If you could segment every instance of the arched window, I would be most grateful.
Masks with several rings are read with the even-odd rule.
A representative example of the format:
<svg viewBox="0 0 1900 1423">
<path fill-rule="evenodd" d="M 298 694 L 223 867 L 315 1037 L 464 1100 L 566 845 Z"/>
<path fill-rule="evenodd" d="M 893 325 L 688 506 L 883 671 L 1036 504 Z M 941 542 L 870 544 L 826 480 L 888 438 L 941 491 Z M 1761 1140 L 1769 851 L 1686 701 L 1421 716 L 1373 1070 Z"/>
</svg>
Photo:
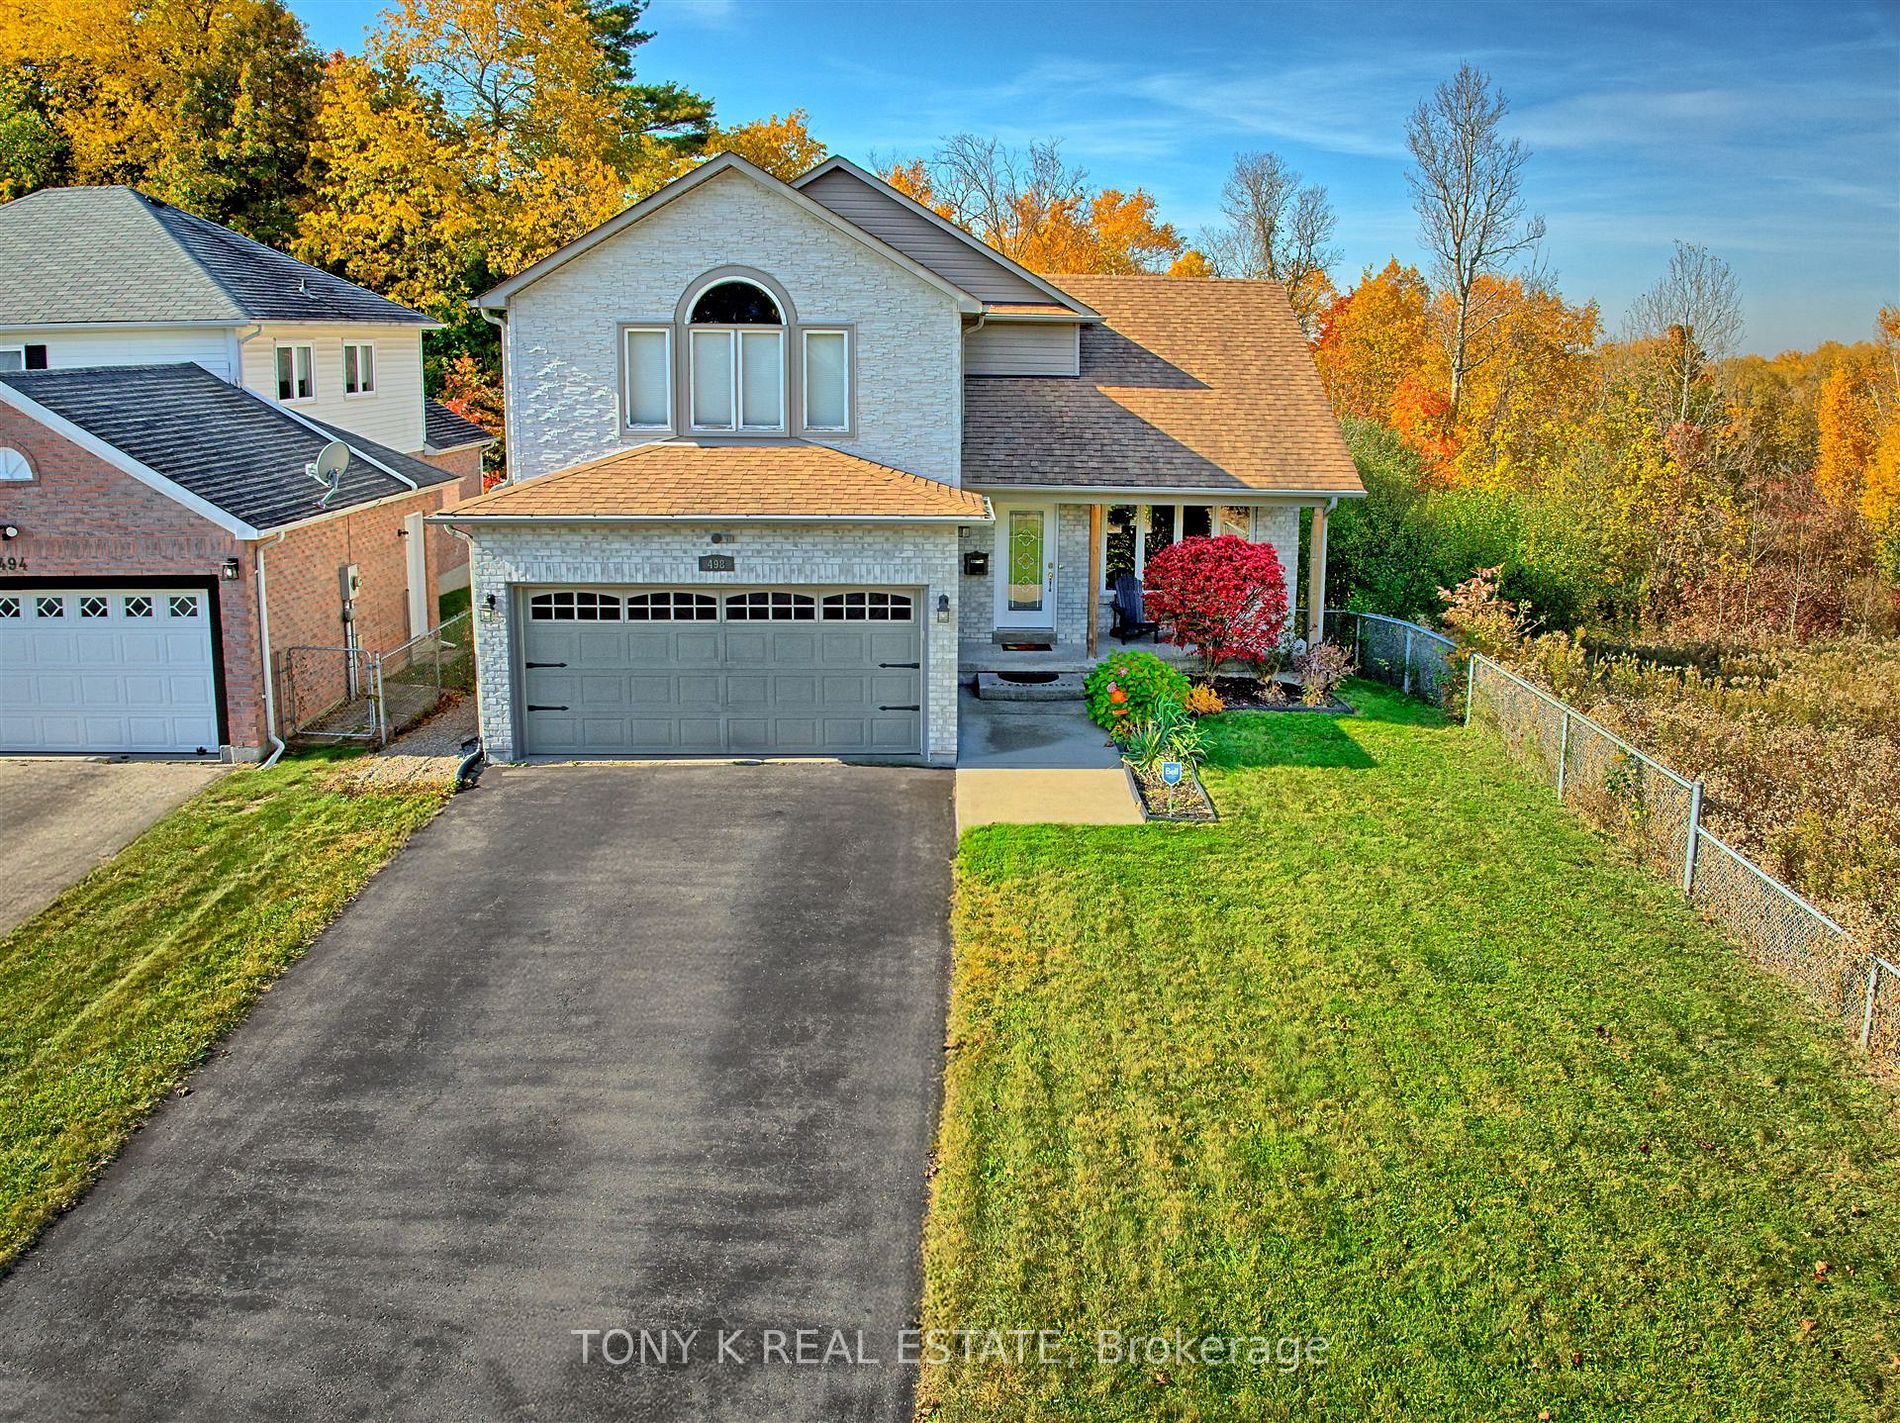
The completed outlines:
<svg viewBox="0 0 1900 1423">
<path fill-rule="evenodd" d="M 9 482 L 27 482 L 33 480 L 34 472 L 30 462 L 23 452 L 11 447 L 0 448 L 0 481 Z"/>
<path fill-rule="evenodd" d="M 776 432 L 785 429 L 785 330 L 779 305 L 763 287 L 740 278 L 715 281 L 692 302 L 688 346 L 691 364 L 690 423 L 698 431 Z"/>
<path fill-rule="evenodd" d="M 695 325 L 757 325 L 780 326 L 784 324 L 782 316 L 770 294 L 754 283 L 737 279 L 719 282 L 707 288 L 694 304 L 690 319 Z"/>
</svg>

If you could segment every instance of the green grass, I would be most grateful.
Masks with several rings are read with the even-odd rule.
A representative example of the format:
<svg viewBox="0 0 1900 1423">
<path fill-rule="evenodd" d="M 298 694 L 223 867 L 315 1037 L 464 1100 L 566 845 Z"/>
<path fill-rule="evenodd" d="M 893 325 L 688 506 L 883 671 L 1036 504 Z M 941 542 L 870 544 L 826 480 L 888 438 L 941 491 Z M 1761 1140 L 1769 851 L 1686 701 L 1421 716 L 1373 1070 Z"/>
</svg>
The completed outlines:
<svg viewBox="0 0 1900 1423">
<path fill-rule="evenodd" d="M 79 1196 L 143 1117 L 248 1011 L 258 996 L 442 802 L 442 791 L 408 786 L 394 792 L 346 794 L 325 787 L 339 757 L 320 755 L 285 760 L 269 771 L 234 771 L 163 819 L 118 855 L 0 941 L 0 1266 L 14 1258 L 49 1220 Z"/>
<path fill-rule="evenodd" d="M 471 599 L 471 590 L 466 586 L 440 594 L 438 600 L 438 622 L 445 622 L 469 610 Z"/>
<path fill-rule="evenodd" d="M 1838 1419 L 1900 1416 L 1900 1111 L 1791 992 L 1754 971 L 1652 879 L 1517 775 L 1492 743 L 1378 687 L 1352 685 L 1359 718 L 1263 714 L 1211 718 L 1215 752 L 1205 779 L 1224 817 L 1217 826 L 982 827 L 960 844 L 950 1058 L 926 1253 L 925 1326 L 940 1329 L 1063 1329 L 1067 1367 L 957 1360 L 924 1370 L 919 1415 L 939 1420 L 1410 1419 Z M 1288 1373 L 1250 1364 L 1099 1366 L 1093 1331 L 1163 1334 L 1324 1337 L 1327 1362 Z"/>
</svg>

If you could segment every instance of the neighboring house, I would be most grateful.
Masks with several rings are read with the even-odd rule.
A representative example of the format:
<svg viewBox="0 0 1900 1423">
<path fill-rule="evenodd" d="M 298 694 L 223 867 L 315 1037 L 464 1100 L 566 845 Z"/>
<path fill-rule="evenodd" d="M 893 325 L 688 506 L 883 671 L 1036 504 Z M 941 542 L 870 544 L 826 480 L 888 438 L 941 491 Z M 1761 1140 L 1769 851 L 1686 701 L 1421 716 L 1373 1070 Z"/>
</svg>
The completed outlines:
<svg viewBox="0 0 1900 1423">
<path fill-rule="evenodd" d="M 482 731 L 491 757 L 653 754 L 845 754 L 954 762 L 958 683 L 975 670 L 1005 668 L 1033 647 L 1082 667 L 1096 653 L 1113 576 L 1142 569 L 1149 549 L 1182 536 L 1227 531 L 1275 545 L 1292 585 L 1300 572 L 1300 511 L 1312 511 L 1305 614 L 1323 586 L 1328 509 L 1363 492 L 1284 294 L 1275 283 L 1035 276 L 855 166 L 833 158 L 788 186 L 729 154 L 713 160 L 478 299 L 502 325 L 510 482 L 442 517 L 471 537 Z"/>
<path fill-rule="evenodd" d="M 283 649 L 299 644 L 381 651 L 433 626 L 439 592 L 466 582 L 466 546 L 422 518 L 480 489 L 485 432 L 422 397 L 421 339 L 429 318 L 128 188 L 49 189 L 0 207 L 0 545 L 0 751 L 257 753 L 271 742 L 276 688 L 261 674 L 266 656 L 281 679 Z M 341 438 L 352 453 L 337 496 L 325 502 L 305 469 L 325 444 Z"/>
</svg>

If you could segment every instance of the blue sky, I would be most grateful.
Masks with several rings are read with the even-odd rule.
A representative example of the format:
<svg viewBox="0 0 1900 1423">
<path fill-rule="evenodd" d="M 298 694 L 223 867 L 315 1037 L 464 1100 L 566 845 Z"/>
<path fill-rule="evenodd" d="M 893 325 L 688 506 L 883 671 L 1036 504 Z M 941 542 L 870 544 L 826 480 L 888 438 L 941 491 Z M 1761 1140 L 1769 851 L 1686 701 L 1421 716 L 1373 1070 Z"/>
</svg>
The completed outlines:
<svg viewBox="0 0 1900 1423">
<path fill-rule="evenodd" d="M 1340 281 L 1389 257 L 1422 263 L 1404 178 L 1404 117 L 1431 87 L 1466 58 L 1489 70 L 1514 105 L 1508 128 L 1532 148 L 1527 197 L 1549 224 L 1545 256 L 1570 300 L 1596 297 L 1613 332 L 1634 296 L 1656 278 L 1676 238 L 1707 244 L 1737 270 L 1748 320 L 1744 348 L 1762 352 L 1868 336 L 1876 307 L 1900 300 L 1900 0 L 1792 3 L 1329 3 L 1219 5 L 1084 3 L 800 3 L 790 0 L 653 0 L 646 25 L 658 36 L 641 51 L 643 77 L 674 79 L 713 97 L 725 123 L 806 107 L 817 137 L 852 159 L 925 151 L 942 135 L 967 129 L 1019 142 L 1051 137 L 1101 185 L 1147 188 L 1185 234 L 1217 219 L 1220 181 L 1237 150 L 1272 148 L 1329 189 L 1339 214 Z M 370 0 L 291 0 L 320 45 L 355 49 L 379 6 Z"/>
</svg>

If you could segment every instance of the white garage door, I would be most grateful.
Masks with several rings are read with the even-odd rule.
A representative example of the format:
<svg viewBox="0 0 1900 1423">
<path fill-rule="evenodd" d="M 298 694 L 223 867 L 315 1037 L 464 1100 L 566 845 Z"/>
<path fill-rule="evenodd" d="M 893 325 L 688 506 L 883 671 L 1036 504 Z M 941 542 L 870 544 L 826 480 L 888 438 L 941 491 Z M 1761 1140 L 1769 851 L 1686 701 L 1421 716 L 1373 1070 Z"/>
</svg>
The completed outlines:
<svg viewBox="0 0 1900 1423">
<path fill-rule="evenodd" d="M 0 589 L 0 753 L 87 752 L 209 753 L 219 748 L 209 595 L 204 590 L 21 588 Z"/>
</svg>

